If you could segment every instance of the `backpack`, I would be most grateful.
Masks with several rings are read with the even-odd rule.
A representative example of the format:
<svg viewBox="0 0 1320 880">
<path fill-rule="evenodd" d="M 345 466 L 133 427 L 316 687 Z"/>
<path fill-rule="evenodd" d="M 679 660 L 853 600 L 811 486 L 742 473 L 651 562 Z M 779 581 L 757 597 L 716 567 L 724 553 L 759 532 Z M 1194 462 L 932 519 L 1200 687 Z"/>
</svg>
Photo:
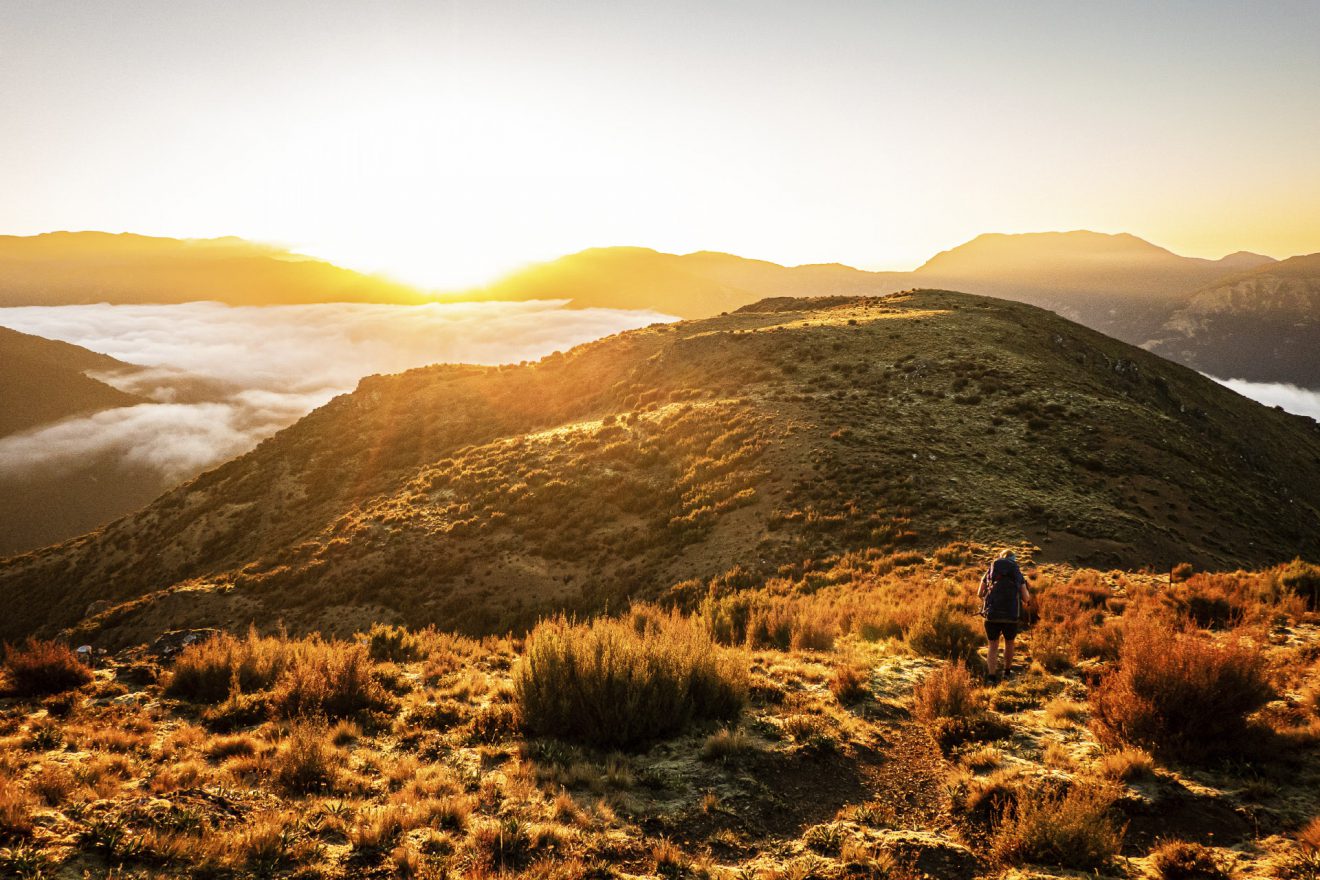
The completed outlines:
<svg viewBox="0 0 1320 880">
<path fill-rule="evenodd" d="M 1018 622 L 1021 612 L 1019 583 L 1020 572 L 1015 563 L 1007 559 L 999 559 L 994 562 L 990 572 L 990 587 L 984 599 L 982 614 L 988 621 L 1001 622 Z"/>
</svg>

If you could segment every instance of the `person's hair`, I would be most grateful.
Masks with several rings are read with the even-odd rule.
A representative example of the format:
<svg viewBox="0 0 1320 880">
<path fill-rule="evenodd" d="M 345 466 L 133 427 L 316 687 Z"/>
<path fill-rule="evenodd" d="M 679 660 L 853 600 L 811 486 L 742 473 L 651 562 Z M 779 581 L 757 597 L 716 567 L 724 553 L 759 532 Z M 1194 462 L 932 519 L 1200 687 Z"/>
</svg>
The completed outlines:
<svg viewBox="0 0 1320 880">
<path fill-rule="evenodd" d="M 1015 552 L 1011 549 L 1005 549 L 999 554 L 998 559 L 1011 559 L 1015 560 Z"/>
</svg>

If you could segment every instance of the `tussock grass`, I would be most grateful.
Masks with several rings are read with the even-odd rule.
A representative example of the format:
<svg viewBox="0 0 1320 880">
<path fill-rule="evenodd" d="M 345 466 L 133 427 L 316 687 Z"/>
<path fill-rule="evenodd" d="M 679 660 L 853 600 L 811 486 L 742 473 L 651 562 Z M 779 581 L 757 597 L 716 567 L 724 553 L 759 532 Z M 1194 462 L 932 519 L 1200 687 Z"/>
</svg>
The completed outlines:
<svg viewBox="0 0 1320 880">
<path fill-rule="evenodd" d="M 541 622 L 528 638 L 523 658 L 514 671 L 514 696 L 524 724 L 534 733 L 582 741 L 604 747 L 631 747 L 676 733 L 694 719 L 733 720 L 746 702 L 747 666 L 741 655 L 718 648 L 703 627 L 678 615 L 646 610 L 623 619 L 600 618 L 582 625 L 560 618 Z"/>
<path fill-rule="evenodd" d="M 1151 864 L 1158 880 L 1231 880 L 1233 875 L 1228 863 L 1211 848 L 1200 844 L 1184 841 L 1169 841 L 1159 845 L 1151 854 Z"/>
<path fill-rule="evenodd" d="M 1093 726 L 1101 740 L 1111 744 L 1128 744 L 1145 748 L 1154 754 L 1197 761 L 1218 755 L 1246 753 L 1254 744 L 1248 717 L 1274 697 L 1264 659 L 1257 649 L 1239 641 L 1220 644 L 1195 633 L 1179 632 L 1166 624 L 1149 618 L 1128 623 L 1118 670 L 1105 676 L 1093 697 Z"/>
<path fill-rule="evenodd" d="M 0 775 L 0 840 L 8 841 L 27 837 L 32 834 L 34 827 L 31 798 L 25 789 L 15 780 L 5 775 Z"/>
<path fill-rule="evenodd" d="M 324 640 L 316 636 L 298 640 L 281 637 L 262 637 L 252 630 L 242 640 L 225 633 L 187 648 L 177 657 L 164 689 L 167 695 L 214 707 L 205 716 L 210 725 L 220 729 L 242 727 L 270 714 L 287 718 L 308 717 L 346 718 L 388 708 L 394 703 L 373 673 L 375 669 L 366 644 Z"/>
<path fill-rule="evenodd" d="M 1137 748 L 1126 748 L 1104 754 L 1097 760 L 1097 770 L 1102 777 L 1125 782 L 1152 777 L 1155 772 L 1155 763 L 1153 758 L 1147 751 Z"/>
<path fill-rule="evenodd" d="M 202 704 L 220 704 L 234 691 L 249 693 L 269 689 L 286 666 L 290 656 L 289 641 L 285 639 L 259 636 L 254 628 L 242 639 L 223 633 L 185 648 L 175 660 L 165 687 L 165 695 Z"/>
<path fill-rule="evenodd" d="M 958 661 L 968 662 L 974 659 L 984 639 L 971 616 L 948 602 L 935 602 L 927 605 L 906 633 L 907 642 L 916 653 Z"/>
<path fill-rule="evenodd" d="M 10 689 L 17 696 L 30 697 L 62 693 L 82 686 L 92 681 L 92 673 L 67 646 L 54 642 L 29 638 L 21 647 L 5 645 L 3 669 Z"/>
<path fill-rule="evenodd" d="M 1005 811 L 1003 819 L 994 830 L 991 851 L 996 860 L 1010 864 L 1032 863 L 1052 865 L 1079 870 L 1092 870 L 1104 867 L 1120 852 L 1124 832 L 1111 815 L 1114 795 L 1100 786 L 1075 785 L 1064 792 L 1038 786 L 1024 786 Z"/>
</svg>

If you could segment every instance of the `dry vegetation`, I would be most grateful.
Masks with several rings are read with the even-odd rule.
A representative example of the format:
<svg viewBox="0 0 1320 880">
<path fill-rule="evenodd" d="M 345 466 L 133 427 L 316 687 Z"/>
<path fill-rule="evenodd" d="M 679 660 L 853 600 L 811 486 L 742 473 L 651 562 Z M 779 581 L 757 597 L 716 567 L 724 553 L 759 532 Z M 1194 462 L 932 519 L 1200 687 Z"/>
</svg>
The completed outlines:
<svg viewBox="0 0 1320 880">
<path fill-rule="evenodd" d="M 284 621 L 291 633 L 346 637 L 379 621 L 482 635 L 526 629 L 559 611 L 584 616 L 642 601 L 666 603 L 675 585 L 699 603 L 710 582 L 733 569 L 756 584 L 800 580 L 823 560 L 927 557 L 954 538 L 1037 544 L 1044 558 L 1131 567 L 1195 563 L 1165 601 L 1216 627 L 1236 626 L 1246 598 L 1196 570 L 1267 564 L 1297 553 L 1320 558 L 1320 533 L 1307 525 L 1320 516 L 1320 432 L 1312 422 L 1259 406 L 1199 375 L 1026 305 L 941 291 L 918 291 L 882 298 L 768 301 L 727 315 L 624 333 L 530 363 L 492 367 L 442 365 L 368 380 L 254 450 L 89 537 L 8 560 L 0 569 L 0 593 L 30 597 L 0 620 L 0 639 L 75 625 L 77 640 L 124 647 L 179 625 L 245 630 L 249 622 Z M 799 612 L 795 596 L 771 590 L 758 608 L 713 607 L 723 642 L 825 649 L 829 635 Z M 899 620 L 931 656 L 967 656 L 975 634 L 956 625 L 961 600 Z M 1114 634 L 1090 632 L 1088 596 L 1079 590 L 1077 607 L 1061 609 L 1053 666 L 1115 650 Z M 1282 576 L 1299 601 L 1315 603 L 1316 578 L 1302 569 Z M 715 606 L 739 585 L 735 577 L 716 586 Z M 1007 502 L 986 504 L 987 485 Z"/>
<path fill-rule="evenodd" d="M 1315 877 L 1320 864 L 1319 631 L 1302 562 L 1255 572 L 1158 574 L 1029 566 L 1039 603 L 1037 623 L 1022 637 L 1018 675 L 997 686 L 983 683 L 970 598 L 986 547 L 950 544 L 925 558 L 905 551 L 854 553 L 761 580 L 741 570 L 670 590 L 664 603 L 601 619 L 549 618 L 526 635 L 480 639 L 378 624 L 349 641 L 250 631 L 204 637 L 170 658 L 141 647 L 85 666 L 57 644 L 34 642 L 6 653 L 5 696 L 0 703 L 0 874 L 21 877 L 685 877 L 744 878 L 994 876 L 1017 870 L 1079 870 L 1111 877 Z M 1231 614 L 1201 613 L 1223 599 Z"/>
</svg>

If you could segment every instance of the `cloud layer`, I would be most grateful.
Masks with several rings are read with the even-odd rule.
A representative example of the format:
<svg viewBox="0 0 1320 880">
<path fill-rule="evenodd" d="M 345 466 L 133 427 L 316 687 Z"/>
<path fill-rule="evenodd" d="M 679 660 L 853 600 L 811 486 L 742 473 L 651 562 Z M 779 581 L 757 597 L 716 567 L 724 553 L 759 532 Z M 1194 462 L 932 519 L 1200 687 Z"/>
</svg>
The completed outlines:
<svg viewBox="0 0 1320 880">
<path fill-rule="evenodd" d="M 1291 384 L 1281 383 L 1264 383 L 1235 379 L 1215 380 L 1241 394 L 1268 406 L 1278 406 L 1292 413 L 1307 416 L 1320 422 L 1320 391 L 1302 388 Z"/>
<path fill-rule="evenodd" d="M 147 369 L 97 378 L 155 402 L 96 413 L 0 440 L 0 477 L 74 470 L 89 459 L 109 455 L 138 471 L 144 467 L 176 482 L 242 453 L 335 395 L 352 389 L 363 375 L 397 372 L 437 362 L 505 363 L 529 360 L 619 331 L 670 319 L 658 313 L 596 309 L 570 310 L 555 302 L 438 304 L 411 306 L 340 304 L 266 307 L 231 307 L 213 303 L 154 306 L 99 305 L 0 309 L 0 326 L 80 345 Z"/>
</svg>

